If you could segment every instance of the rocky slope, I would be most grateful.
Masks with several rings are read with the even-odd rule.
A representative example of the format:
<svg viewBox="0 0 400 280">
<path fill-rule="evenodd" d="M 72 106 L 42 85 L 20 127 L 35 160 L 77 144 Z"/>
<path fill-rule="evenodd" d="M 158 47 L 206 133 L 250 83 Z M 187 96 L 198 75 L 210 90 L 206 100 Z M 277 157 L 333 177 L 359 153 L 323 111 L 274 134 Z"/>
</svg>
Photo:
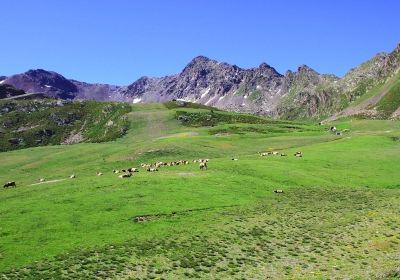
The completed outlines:
<svg viewBox="0 0 400 280">
<path fill-rule="evenodd" d="M 129 85 L 121 87 L 103 84 L 90 84 L 67 79 L 56 73 L 43 70 L 33 70 L 3 79 L 0 83 L 9 84 L 29 92 L 42 92 L 50 96 L 65 99 L 93 99 L 103 101 L 122 101 L 135 103 L 144 102 L 162 102 L 174 99 L 180 99 L 232 111 L 253 113 L 288 119 L 301 118 L 315 118 L 322 119 L 333 115 L 338 117 L 357 114 L 375 104 L 385 96 L 379 88 L 397 77 L 400 65 L 400 44 L 392 53 L 381 53 L 358 67 L 351 70 L 341 79 L 333 75 L 320 74 L 305 65 L 299 66 L 296 72 L 288 71 L 283 75 L 279 73 L 272 67 L 265 63 L 256 68 L 243 69 L 235 65 L 220 62 L 201 56 L 195 58 L 178 74 L 159 78 L 143 77 Z M 374 96 L 376 100 L 360 107 L 356 107 L 361 100 L 369 95 Z M 347 113 L 340 113 L 346 108 L 356 108 Z"/>
<path fill-rule="evenodd" d="M 112 93 L 119 87 L 105 84 L 91 84 L 68 79 L 58 73 L 41 69 L 37 69 L 35 70 L 30 70 L 24 73 L 15 75 L 8 77 L 4 77 L 0 84 L 8 84 L 25 91 L 28 93 L 42 93 L 48 96 L 63 99 L 92 99 L 102 101 L 110 100 Z"/>
</svg>

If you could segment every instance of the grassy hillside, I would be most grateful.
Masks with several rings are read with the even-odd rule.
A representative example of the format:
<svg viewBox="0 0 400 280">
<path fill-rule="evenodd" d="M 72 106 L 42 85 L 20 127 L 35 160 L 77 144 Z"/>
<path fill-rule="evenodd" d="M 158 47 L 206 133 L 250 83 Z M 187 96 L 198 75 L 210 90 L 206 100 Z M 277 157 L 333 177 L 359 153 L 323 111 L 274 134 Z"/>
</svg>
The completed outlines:
<svg viewBox="0 0 400 280">
<path fill-rule="evenodd" d="M 59 101 L 51 99 L 34 99 L 32 100 L 0 100 L 0 151 L 4 151 L 53 144 L 85 142 L 101 142 L 113 140 L 124 134 L 127 128 L 128 124 L 126 120 L 123 116 L 130 111 L 130 106 L 125 104 L 100 103 L 91 101 L 81 102 Z"/>
<path fill-rule="evenodd" d="M 0 153 L 0 181 L 16 180 L 17 188 L 0 190 L 0 275 L 7 279 L 106 279 L 200 279 L 318 279 L 337 278 L 361 279 L 398 277 L 400 268 L 398 258 L 400 251 L 400 174 L 397 169 L 400 163 L 400 123 L 395 121 L 350 120 L 333 124 L 340 130 L 351 129 L 340 136 L 329 133 L 328 127 L 307 123 L 276 122 L 267 119 L 214 111 L 211 123 L 202 114 L 211 114 L 209 109 L 165 107 L 161 104 L 132 105 L 132 111 L 127 114 L 129 129 L 123 137 L 111 142 L 39 147 Z M 161 167 L 159 172 L 149 173 L 142 169 L 131 178 L 121 179 L 111 170 L 137 166 L 143 162 L 210 158 L 208 171 L 200 171 L 197 163 L 180 166 Z M 275 150 L 289 155 L 261 157 L 258 152 Z M 292 155 L 301 150 L 305 156 L 297 158 Z M 136 223 L 136 216 L 145 216 L 145 221 Z M 284 189 L 284 194 L 274 194 L 274 189 Z M 38 178 L 45 178 L 48 182 L 38 183 Z M 104 176 L 96 176 L 97 171 L 103 172 Z M 67 178 L 75 173 L 76 179 Z"/>
</svg>

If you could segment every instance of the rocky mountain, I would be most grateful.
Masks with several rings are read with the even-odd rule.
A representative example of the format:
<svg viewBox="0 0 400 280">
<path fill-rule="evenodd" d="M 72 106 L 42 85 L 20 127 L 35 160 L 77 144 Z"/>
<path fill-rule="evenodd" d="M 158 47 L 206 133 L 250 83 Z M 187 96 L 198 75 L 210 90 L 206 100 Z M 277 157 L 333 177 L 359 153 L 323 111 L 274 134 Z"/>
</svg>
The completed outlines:
<svg viewBox="0 0 400 280">
<path fill-rule="evenodd" d="M 322 119 L 337 114 L 350 107 L 369 93 L 375 98 L 366 104 L 370 106 L 375 104 L 384 96 L 376 97 L 371 91 L 381 92 L 377 87 L 400 80 L 397 76 L 400 66 L 400 44 L 394 51 L 390 53 L 381 53 L 358 67 L 351 70 L 342 78 L 327 74 L 321 74 L 305 65 L 299 66 L 296 72 L 288 71 L 283 75 L 279 73 L 272 67 L 265 63 L 256 68 L 248 69 L 243 69 L 237 66 L 218 62 L 202 56 L 196 57 L 179 74 L 160 78 L 143 77 L 130 85 L 117 90 L 117 99 L 133 102 L 157 102 L 176 99 L 198 103 L 232 111 L 253 113 L 289 119 L 304 118 L 317 118 Z M 355 109 L 350 111 L 352 115 L 362 113 L 359 109 Z"/>
<path fill-rule="evenodd" d="M 232 111 L 253 113 L 288 119 L 301 118 L 316 118 L 321 119 L 333 116 L 342 116 L 358 114 L 364 110 L 369 110 L 368 114 L 374 115 L 370 107 L 377 104 L 385 95 L 382 90 L 387 93 L 400 80 L 397 76 L 400 66 L 400 45 L 391 53 L 381 53 L 358 67 L 349 71 L 342 79 L 333 75 L 321 74 L 305 65 L 300 65 L 296 71 L 288 71 L 283 75 L 264 62 L 258 68 L 244 69 L 237 66 L 219 62 L 203 56 L 196 57 L 178 74 L 159 78 L 143 77 L 127 86 L 116 86 L 104 84 L 90 84 L 73 80 L 69 80 L 56 73 L 43 70 L 34 70 L 2 79 L 0 83 L 9 84 L 29 92 L 42 92 L 50 96 L 65 99 L 93 99 L 103 101 L 120 101 L 136 103 L 143 102 L 163 102 L 174 99 L 178 99 L 202 104 Z M 369 95 L 374 98 L 360 107 L 355 108 L 346 112 L 345 108 L 352 108 Z M 378 117 L 383 115 L 377 112 Z"/>
<path fill-rule="evenodd" d="M 110 100 L 112 92 L 113 92 L 119 87 L 105 84 L 91 84 L 68 79 L 58 73 L 41 69 L 37 69 L 35 70 L 30 70 L 24 73 L 6 77 L 0 82 L 2 84 L 8 84 L 25 91 L 28 93 L 42 93 L 48 96 L 63 99 L 92 99 L 102 101 Z"/>
</svg>

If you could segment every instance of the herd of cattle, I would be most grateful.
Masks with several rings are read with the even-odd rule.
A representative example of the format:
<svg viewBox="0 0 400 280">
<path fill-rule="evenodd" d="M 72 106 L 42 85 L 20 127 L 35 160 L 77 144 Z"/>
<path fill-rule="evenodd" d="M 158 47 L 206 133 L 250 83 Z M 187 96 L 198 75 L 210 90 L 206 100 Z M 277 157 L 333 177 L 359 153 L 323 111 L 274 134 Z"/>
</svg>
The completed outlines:
<svg viewBox="0 0 400 280">
<path fill-rule="evenodd" d="M 140 166 L 148 172 L 154 172 L 158 171 L 162 167 L 168 166 L 173 166 L 186 165 L 190 163 L 188 160 L 177 160 L 179 161 L 163 162 L 159 161 L 154 163 L 142 163 Z M 115 174 L 121 174 L 117 177 L 122 178 L 128 178 L 132 176 L 134 172 L 139 172 L 139 168 L 133 167 L 129 167 L 131 168 L 123 169 L 119 170 L 115 169 L 112 172 Z M 193 163 L 198 163 L 200 170 L 207 170 L 208 166 L 209 159 L 198 159 L 193 161 Z M 270 151 L 266 152 L 262 152 L 258 154 L 263 157 L 266 156 L 287 156 L 287 154 L 274 151 Z M 3 185 L 3 188 L 14 188 L 17 186 L 15 181 L 9 181 Z M 293 155 L 296 157 L 302 157 L 303 153 L 298 151 Z M 98 170 L 96 173 L 97 176 L 101 176 L 104 174 Z M 75 173 L 68 177 L 72 179 L 76 178 Z M 44 183 L 45 179 L 40 177 L 39 182 Z M 231 159 L 235 161 L 239 159 L 235 158 Z M 279 189 L 277 193 L 282 193 Z"/>
</svg>

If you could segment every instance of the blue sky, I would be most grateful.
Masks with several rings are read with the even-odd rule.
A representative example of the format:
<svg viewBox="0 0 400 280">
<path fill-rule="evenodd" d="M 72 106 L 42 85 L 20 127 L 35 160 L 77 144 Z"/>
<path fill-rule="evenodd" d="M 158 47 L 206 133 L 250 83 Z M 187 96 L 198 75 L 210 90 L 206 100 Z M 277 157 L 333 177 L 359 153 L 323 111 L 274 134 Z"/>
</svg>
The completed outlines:
<svg viewBox="0 0 400 280">
<path fill-rule="evenodd" d="M 177 73 L 195 56 L 202 55 L 246 68 L 258 66 L 262 62 L 266 62 L 282 73 L 289 69 L 295 70 L 299 64 L 306 64 L 322 73 L 333 73 L 340 76 L 350 69 L 381 51 L 391 51 L 400 41 L 400 1 L 396 0 L 336 0 L 283 1 L 251 0 L 149 0 L 143 1 L 125 0 L 0 0 L 1 13 L 0 18 L 0 75 L 9 75 L 37 68 L 57 71 L 67 77 L 89 82 L 98 82 L 125 85 L 144 75 L 159 76 Z"/>
</svg>

